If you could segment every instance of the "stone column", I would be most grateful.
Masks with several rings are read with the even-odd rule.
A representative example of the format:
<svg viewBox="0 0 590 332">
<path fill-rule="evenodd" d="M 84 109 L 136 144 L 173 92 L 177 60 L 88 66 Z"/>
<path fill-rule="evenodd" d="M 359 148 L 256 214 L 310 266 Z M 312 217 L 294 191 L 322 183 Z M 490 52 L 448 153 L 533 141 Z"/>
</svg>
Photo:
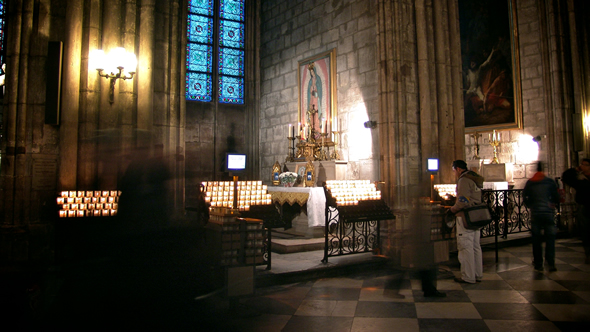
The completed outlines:
<svg viewBox="0 0 590 332">
<path fill-rule="evenodd" d="M 170 143 L 168 149 L 168 153 L 174 176 L 173 201 L 175 211 L 184 213 L 185 202 L 184 197 L 184 176 L 185 172 L 184 155 L 184 148 L 185 142 L 184 138 L 185 118 L 185 90 L 183 65 L 186 58 L 182 50 L 186 48 L 180 36 L 187 34 L 181 32 L 186 25 L 181 7 L 178 0 L 170 1 L 169 9 L 170 17 L 170 39 L 169 43 L 170 53 L 170 64 L 169 75 L 170 79 L 169 98 L 170 122 Z"/>
<path fill-rule="evenodd" d="M 418 61 L 418 79 L 419 101 L 420 123 L 420 144 L 422 155 L 422 164 L 426 158 L 434 157 L 438 157 L 438 152 L 435 145 L 431 144 L 435 134 L 433 131 L 433 124 L 435 116 L 433 114 L 434 106 L 431 101 L 430 80 L 430 66 L 428 39 L 426 12 L 424 0 L 416 0 L 415 4 L 416 8 L 416 37 Z M 425 171 L 422 175 L 422 183 L 429 183 L 428 175 Z M 424 163 L 422 169 L 426 169 Z"/>
<path fill-rule="evenodd" d="M 2 223 L 5 227 L 14 225 L 15 217 L 19 215 L 15 210 L 15 193 L 17 165 L 16 151 L 17 143 L 17 125 L 19 113 L 19 93 L 21 88 L 20 84 L 24 84 L 26 80 L 19 80 L 19 75 L 21 63 L 21 43 L 23 40 L 29 40 L 31 21 L 29 25 L 26 21 L 31 19 L 32 7 L 30 7 L 28 15 L 22 1 L 15 1 L 7 13 L 11 18 L 7 23 L 6 29 L 7 33 L 7 63 L 5 104 L 3 118 L 3 123 L 6 128 L 4 141 L 1 172 L 2 176 L 2 196 L 1 194 L 3 217 Z M 11 251 L 7 248 L 3 250 L 2 255 L 7 256 L 11 254 L 3 251 Z M 28 1 L 31 5 L 33 1 Z"/>
<path fill-rule="evenodd" d="M 154 31 L 155 25 L 154 11 L 155 9 L 155 0 L 144 0 L 140 2 L 139 13 L 139 28 L 138 37 L 139 41 L 138 56 L 137 87 L 137 129 L 152 132 L 153 122 L 153 95 L 154 91 L 153 74 Z"/>
<path fill-rule="evenodd" d="M 63 62 L 62 89 L 62 95 L 60 129 L 60 145 L 58 182 L 58 190 L 77 190 L 78 142 L 79 108 L 81 61 L 82 27 L 83 17 L 83 0 L 72 0 L 67 2 L 66 15 L 66 39 L 64 43 Z"/>
</svg>

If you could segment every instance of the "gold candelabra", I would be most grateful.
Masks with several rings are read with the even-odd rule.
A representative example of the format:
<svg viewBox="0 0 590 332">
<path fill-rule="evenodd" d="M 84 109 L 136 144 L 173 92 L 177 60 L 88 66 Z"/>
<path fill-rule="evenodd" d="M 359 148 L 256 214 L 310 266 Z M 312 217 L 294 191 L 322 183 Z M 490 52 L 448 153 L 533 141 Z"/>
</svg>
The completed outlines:
<svg viewBox="0 0 590 332">
<path fill-rule="evenodd" d="M 491 163 L 494 164 L 498 164 L 499 162 L 498 158 L 497 157 L 498 148 L 500 145 L 501 136 L 499 132 L 498 134 L 494 129 L 493 132 L 489 137 L 489 142 L 493 149 L 494 156 Z"/>
</svg>

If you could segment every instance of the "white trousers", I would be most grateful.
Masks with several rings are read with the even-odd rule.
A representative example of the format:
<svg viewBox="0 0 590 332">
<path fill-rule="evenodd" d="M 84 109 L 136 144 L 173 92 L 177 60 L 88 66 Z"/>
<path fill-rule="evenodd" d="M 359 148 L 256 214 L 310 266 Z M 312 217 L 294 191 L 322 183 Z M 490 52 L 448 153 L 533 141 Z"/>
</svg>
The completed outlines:
<svg viewBox="0 0 590 332">
<path fill-rule="evenodd" d="M 464 281 L 475 284 L 476 280 L 481 280 L 483 275 L 482 251 L 480 244 L 480 230 L 471 230 L 464 227 L 462 218 L 458 216 L 456 221 L 457 229 L 457 236 L 458 258 L 460 263 L 461 277 Z"/>
</svg>

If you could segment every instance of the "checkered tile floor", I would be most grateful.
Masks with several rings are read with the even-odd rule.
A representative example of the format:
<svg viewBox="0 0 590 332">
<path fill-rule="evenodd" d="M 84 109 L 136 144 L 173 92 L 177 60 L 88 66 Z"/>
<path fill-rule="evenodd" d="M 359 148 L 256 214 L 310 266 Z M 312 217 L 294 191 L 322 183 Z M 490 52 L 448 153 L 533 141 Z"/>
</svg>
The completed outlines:
<svg viewBox="0 0 590 332">
<path fill-rule="evenodd" d="M 556 272 L 540 272 L 533 270 L 531 245 L 500 249 L 497 263 L 494 251 L 484 251 L 484 280 L 479 284 L 459 284 L 453 281 L 453 276 L 459 276 L 459 265 L 456 258 L 439 268 L 438 289 L 448 295 L 444 298 L 424 298 L 419 281 L 414 274 L 404 273 L 401 290 L 389 289 L 388 283 L 393 277 L 387 273 L 372 272 L 363 275 L 322 279 L 308 282 L 258 289 L 256 296 L 239 300 L 237 308 L 231 313 L 220 314 L 207 329 L 229 331 L 455 331 L 590 331 L 590 265 L 584 264 L 585 258 L 581 242 L 574 239 L 557 240 L 556 249 Z"/>
</svg>

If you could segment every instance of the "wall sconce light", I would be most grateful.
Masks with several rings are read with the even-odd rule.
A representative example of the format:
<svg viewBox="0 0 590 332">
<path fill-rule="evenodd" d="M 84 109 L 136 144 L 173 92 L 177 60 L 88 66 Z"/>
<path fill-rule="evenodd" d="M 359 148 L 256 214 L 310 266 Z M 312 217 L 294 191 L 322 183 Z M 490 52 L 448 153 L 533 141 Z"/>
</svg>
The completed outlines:
<svg viewBox="0 0 590 332">
<path fill-rule="evenodd" d="M 364 127 L 367 128 L 373 129 L 377 127 L 377 122 L 375 121 L 368 121 L 364 122 Z"/>
<path fill-rule="evenodd" d="M 114 101 L 114 87 L 117 79 L 124 79 L 122 80 L 132 79 L 136 72 L 137 64 L 137 59 L 134 53 L 126 52 L 124 48 L 118 47 L 111 50 L 109 54 L 106 56 L 103 50 L 95 50 L 90 53 L 89 60 L 90 61 L 89 68 L 97 69 L 99 76 L 110 79 L 109 102 L 112 104 Z"/>
</svg>

